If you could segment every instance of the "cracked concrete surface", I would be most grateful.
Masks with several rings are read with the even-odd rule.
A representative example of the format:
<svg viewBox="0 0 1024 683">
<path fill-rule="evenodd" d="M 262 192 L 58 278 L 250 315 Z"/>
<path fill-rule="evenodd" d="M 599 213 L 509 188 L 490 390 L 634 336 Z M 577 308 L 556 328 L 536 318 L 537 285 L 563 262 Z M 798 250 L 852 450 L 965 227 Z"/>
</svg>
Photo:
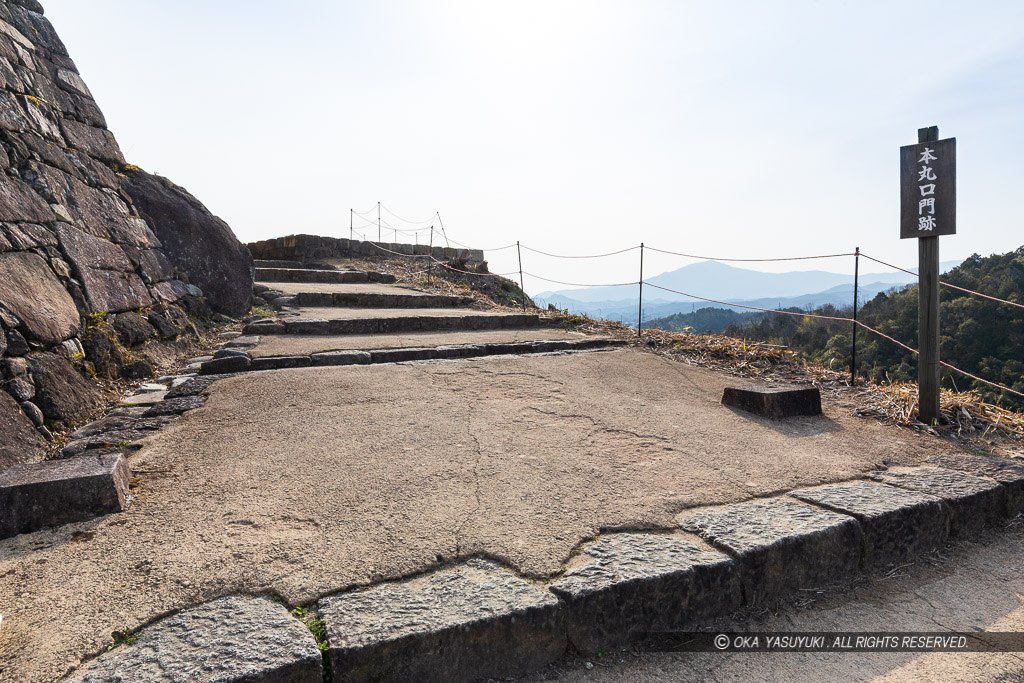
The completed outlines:
<svg viewBox="0 0 1024 683">
<path fill-rule="evenodd" d="M 469 361 L 303 369 L 250 373 L 213 384 L 207 403 L 149 439 L 130 462 L 135 474 L 134 503 L 125 513 L 0 541 L 0 593 L 4 618 L 0 634 L 0 677 L 42 681 L 55 679 L 110 643 L 112 631 L 138 628 L 161 615 L 232 593 L 279 593 L 289 604 L 307 604 L 325 594 L 385 579 L 411 575 L 460 557 L 485 554 L 533 576 L 557 572 L 578 543 L 602 530 L 670 527 L 676 513 L 687 507 L 744 500 L 798 487 L 858 477 L 883 463 L 913 464 L 949 448 L 936 439 L 854 418 L 826 401 L 825 416 L 776 423 L 731 411 L 719 404 L 723 388 L 736 380 L 643 352 L 616 351 L 558 356 L 494 357 Z"/>
</svg>

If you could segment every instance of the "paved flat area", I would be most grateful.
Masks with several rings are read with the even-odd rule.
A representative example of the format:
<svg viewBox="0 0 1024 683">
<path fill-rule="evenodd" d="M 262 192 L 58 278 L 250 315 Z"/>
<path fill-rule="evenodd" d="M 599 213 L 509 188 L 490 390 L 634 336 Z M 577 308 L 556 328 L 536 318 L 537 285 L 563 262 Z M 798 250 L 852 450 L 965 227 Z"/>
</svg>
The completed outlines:
<svg viewBox="0 0 1024 683">
<path fill-rule="evenodd" d="M 324 293 L 379 294 L 398 294 L 406 296 L 424 296 L 430 294 L 408 286 L 373 283 L 345 283 L 257 282 L 256 284 L 262 285 L 286 295 L 293 295 L 305 292 Z"/>
<path fill-rule="evenodd" d="M 584 340 L 593 336 L 551 328 L 529 328 L 518 330 L 492 330 L 390 334 L 386 335 L 263 335 L 258 345 L 247 350 L 254 357 L 305 355 L 326 351 L 347 349 L 368 350 L 399 348 L 430 347 L 457 344 L 478 344 L 523 342 L 547 340 Z"/>
<path fill-rule="evenodd" d="M 297 313 L 299 318 L 336 319 L 367 318 L 388 318 L 430 316 L 488 316 L 508 314 L 510 311 L 490 310 L 478 310 L 452 307 L 444 308 L 414 308 L 410 309 L 398 308 L 328 307 L 296 307 L 286 309 L 286 313 L 292 312 Z"/>
<path fill-rule="evenodd" d="M 715 627 L 724 632 L 894 632 L 993 631 L 1024 632 L 1024 526 L 1018 522 L 1014 528 L 988 533 L 980 543 L 963 543 L 945 548 L 942 556 L 910 565 L 892 575 L 876 574 L 868 581 L 800 597 L 812 604 L 791 604 L 778 615 L 721 622 Z M 724 681 L 790 681 L 916 683 L 923 681 L 962 682 L 1024 682 L 1024 653 L 651 653 L 640 647 L 613 652 L 602 658 L 569 657 L 546 670 L 522 679 L 523 683 L 557 680 L 566 683 L 642 683 Z"/>
<path fill-rule="evenodd" d="M 734 412 L 719 404 L 723 388 L 736 380 L 646 353 L 624 350 L 560 356 L 495 357 L 468 361 L 302 369 L 249 373 L 213 384 L 208 404 L 166 427 L 131 458 L 136 498 L 125 513 L 0 541 L 0 593 L 4 618 L 0 633 L 0 676 L 37 681 L 53 680 L 110 643 L 112 631 L 142 626 L 160 615 L 236 592 L 278 594 L 290 604 L 306 604 L 325 594 L 387 578 L 405 576 L 460 557 L 485 554 L 533 575 L 556 572 L 579 542 L 603 529 L 665 527 L 685 507 L 747 499 L 796 487 L 856 477 L 884 463 L 912 463 L 949 448 L 933 437 L 880 426 L 825 402 L 826 416 L 773 423 Z"/>
</svg>

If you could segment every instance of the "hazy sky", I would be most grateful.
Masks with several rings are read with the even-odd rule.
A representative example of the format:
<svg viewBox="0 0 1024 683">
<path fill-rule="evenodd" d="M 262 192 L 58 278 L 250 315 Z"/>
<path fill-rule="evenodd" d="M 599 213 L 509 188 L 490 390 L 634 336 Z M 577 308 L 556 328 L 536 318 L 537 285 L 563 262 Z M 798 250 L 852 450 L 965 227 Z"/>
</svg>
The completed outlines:
<svg viewBox="0 0 1024 683">
<path fill-rule="evenodd" d="M 715 256 L 758 257 L 853 251 L 854 247 L 906 266 L 916 265 L 916 240 L 899 240 L 898 147 L 916 142 L 916 129 L 931 124 L 958 140 L 958 235 L 942 238 L 942 260 L 1009 250 L 1024 245 L 1023 214 L 1016 206 L 1024 173 L 1024 2 L 737 2 L 401 0 L 379 2 L 223 0 L 43 0 L 47 10 L 130 161 L 184 185 L 246 241 L 301 232 L 348 236 L 350 208 L 365 212 L 379 201 L 404 218 L 427 219 L 438 210 L 451 238 L 484 249 L 516 242 L 556 253 L 596 253 L 639 244 Z M 593 284 L 637 279 L 637 252 L 599 261 L 555 261 L 524 251 L 524 270 L 554 279 Z M 647 274 L 678 268 L 690 261 L 647 254 Z M 848 259 L 761 268 L 853 270 Z M 494 272 L 516 270 L 515 249 L 489 254 Z M 525 283 L 531 292 L 558 287 L 536 280 Z"/>
</svg>

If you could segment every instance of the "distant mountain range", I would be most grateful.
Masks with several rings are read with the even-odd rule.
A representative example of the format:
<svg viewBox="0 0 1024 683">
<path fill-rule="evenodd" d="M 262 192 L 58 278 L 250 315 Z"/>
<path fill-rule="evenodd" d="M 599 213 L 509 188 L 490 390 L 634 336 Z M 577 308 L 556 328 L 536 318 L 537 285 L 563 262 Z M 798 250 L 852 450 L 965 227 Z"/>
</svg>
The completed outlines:
<svg viewBox="0 0 1024 683">
<path fill-rule="evenodd" d="M 853 301 L 852 275 L 820 271 L 797 271 L 782 273 L 769 273 L 731 266 L 717 262 L 708 261 L 691 264 L 678 269 L 645 279 L 647 283 L 729 303 L 768 308 L 812 308 L 824 305 L 849 306 Z M 533 297 L 535 302 L 543 306 L 551 304 L 559 309 L 596 318 L 619 321 L 636 326 L 638 319 L 638 286 L 593 287 L 543 292 Z M 709 303 L 652 287 L 644 286 L 643 316 L 645 321 L 708 307 L 715 307 L 743 311 L 740 307 Z M 901 287 L 916 281 L 915 277 L 902 272 L 860 273 L 860 301 L 865 301 L 882 292 Z M 942 273 L 959 265 L 962 261 L 950 261 L 941 263 Z"/>
</svg>

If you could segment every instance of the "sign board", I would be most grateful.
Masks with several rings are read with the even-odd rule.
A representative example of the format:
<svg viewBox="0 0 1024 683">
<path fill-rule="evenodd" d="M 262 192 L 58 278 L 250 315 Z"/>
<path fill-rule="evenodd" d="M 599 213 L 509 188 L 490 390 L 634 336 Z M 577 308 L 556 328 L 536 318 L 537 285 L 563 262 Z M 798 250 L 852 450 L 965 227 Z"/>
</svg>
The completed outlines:
<svg viewBox="0 0 1024 683">
<path fill-rule="evenodd" d="M 901 147 L 901 239 L 917 238 L 956 234 L 956 138 L 942 140 Z"/>
</svg>

